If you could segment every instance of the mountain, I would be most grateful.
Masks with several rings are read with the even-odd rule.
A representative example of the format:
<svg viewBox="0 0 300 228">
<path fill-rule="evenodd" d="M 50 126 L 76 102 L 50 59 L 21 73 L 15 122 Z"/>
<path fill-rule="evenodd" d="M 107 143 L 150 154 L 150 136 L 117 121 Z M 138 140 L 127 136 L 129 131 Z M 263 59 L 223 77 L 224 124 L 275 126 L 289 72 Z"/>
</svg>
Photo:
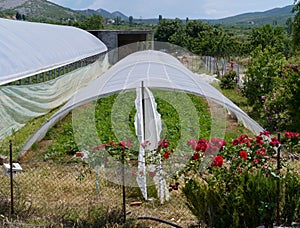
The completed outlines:
<svg viewBox="0 0 300 228">
<path fill-rule="evenodd" d="M 96 11 L 92 9 L 88 9 L 84 10 L 77 10 L 77 12 L 88 16 L 93 16 L 91 15 L 97 14 L 97 11 Z"/>
<path fill-rule="evenodd" d="M 262 12 L 254 12 L 241 14 L 234 16 L 220 19 L 210 20 L 202 20 L 210 23 L 214 24 L 233 25 L 259 25 L 259 26 L 267 24 L 282 26 L 285 26 L 285 24 L 288 18 L 293 17 L 293 13 L 291 12 L 294 5 L 288 5 L 288 6 L 280 8 L 276 8 Z"/>
<path fill-rule="evenodd" d="M 112 14 L 109 12 L 103 9 L 97 9 L 96 12 L 102 16 L 104 18 L 112 18 Z"/>
<path fill-rule="evenodd" d="M 121 13 L 122 12 L 116 11 L 112 13 L 113 18 L 121 17 L 119 18 L 123 19 L 121 20 L 128 21 L 128 17 Z"/>
<path fill-rule="evenodd" d="M 75 11 L 58 5 L 53 3 L 46 0 L 0 0 L 0 12 L 5 15 L 11 15 L 17 12 L 26 16 L 27 19 L 36 20 L 41 20 L 45 19 L 52 20 L 61 20 L 62 18 L 66 19 L 71 18 L 71 19 L 80 18 L 84 16 L 80 13 Z"/>
<path fill-rule="evenodd" d="M 84 14 L 88 16 L 91 16 L 95 14 L 99 14 L 100 15 L 104 18 L 113 18 L 112 13 L 109 12 L 103 9 L 94 10 L 92 9 L 88 9 L 84 10 L 77 10 L 77 12 Z"/>
<path fill-rule="evenodd" d="M 272 24 L 280 26 L 285 26 L 286 21 L 289 17 L 293 17 L 291 11 L 294 5 L 290 5 L 280 8 L 276 8 L 262 12 L 253 12 L 241 14 L 235 16 L 218 19 L 199 19 L 211 24 L 218 24 L 234 26 L 252 25 L 256 25 L 261 26 L 267 24 Z M 101 8 L 92 12 L 100 14 L 103 18 L 114 18 L 121 17 L 123 21 L 128 21 L 128 16 L 126 16 L 120 12 L 115 12 L 111 13 Z M 146 24 L 158 24 L 158 18 L 138 19 L 134 18 L 134 21 L 138 22 L 142 22 Z M 87 10 L 86 12 L 80 11 L 88 15 L 91 15 L 92 10 Z"/>
<path fill-rule="evenodd" d="M 107 19 L 112 18 L 110 19 L 114 19 L 118 17 L 122 19 L 120 20 L 128 21 L 128 16 L 127 16 L 122 13 L 118 11 L 113 12 L 111 13 L 105 10 L 100 8 L 101 9 L 94 10 L 90 9 L 84 10 L 79 10 L 76 12 L 82 13 L 86 15 L 90 16 L 94 14 L 98 14 L 102 16 L 103 18 Z"/>
</svg>

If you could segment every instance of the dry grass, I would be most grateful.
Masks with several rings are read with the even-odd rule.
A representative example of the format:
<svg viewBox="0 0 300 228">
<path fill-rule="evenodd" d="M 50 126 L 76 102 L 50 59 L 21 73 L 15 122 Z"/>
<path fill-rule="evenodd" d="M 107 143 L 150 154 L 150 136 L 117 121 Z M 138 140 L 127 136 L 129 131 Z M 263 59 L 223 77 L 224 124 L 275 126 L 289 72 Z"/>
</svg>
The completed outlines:
<svg viewBox="0 0 300 228">
<path fill-rule="evenodd" d="M 99 193 L 97 197 L 96 192 L 96 174 L 94 170 L 80 162 L 65 163 L 61 163 L 38 161 L 28 155 L 27 159 L 23 158 L 22 164 L 23 172 L 13 176 L 17 184 L 15 188 L 16 206 L 16 211 L 20 214 L 20 218 L 29 223 L 42 224 L 58 224 L 68 217 L 76 216 L 79 219 L 84 219 L 89 216 L 89 212 L 93 207 L 102 206 L 110 209 L 117 208 L 122 209 L 122 190 L 121 186 L 110 182 L 103 178 L 99 177 Z M 185 199 L 180 190 L 170 192 L 171 200 L 161 205 L 157 199 L 145 202 L 140 206 L 133 207 L 129 205 L 132 201 L 141 201 L 141 195 L 137 188 L 126 187 L 126 210 L 132 212 L 127 218 L 133 218 L 143 216 L 154 217 L 166 220 L 185 227 L 193 223 L 194 217 L 185 204 Z M 9 200 L 9 176 L 0 175 L 1 188 L 0 195 L 6 195 Z M 288 160 L 289 164 L 299 172 L 300 168 L 300 160 Z M 155 222 L 143 221 L 151 227 L 168 227 Z M 45 146 L 47 143 L 41 142 Z"/>
<path fill-rule="evenodd" d="M 101 205 L 105 208 L 122 208 L 122 190 L 121 186 L 109 182 L 101 177 L 99 180 L 99 195 L 96 197 L 96 172 L 87 166 L 80 163 L 61 164 L 45 162 L 22 162 L 23 172 L 13 175 L 17 185 L 15 185 L 16 211 L 22 211 L 18 207 L 24 204 L 28 205 L 27 209 L 31 218 L 22 218 L 27 222 L 43 224 L 60 224 L 67 216 L 71 216 L 70 212 L 78 217 L 78 219 L 83 219 L 87 218 L 92 207 L 96 207 Z M 141 194 L 132 194 L 132 189 L 127 186 L 126 191 L 127 196 L 126 209 L 132 213 L 127 217 L 137 217 L 144 216 L 155 217 L 173 222 L 184 227 L 194 218 L 186 206 L 180 190 L 171 192 L 171 200 L 162 205 L 156 200 L 145 202 L 140 206 L 131 208 L 130 203 L 141 199 Z M 9 176 L 0 175 L 1 180 L 2 192 L 9 198 Z M 158 227 L 158 223 L 147 221 L 143 221 L 154 226 Z"/>
</svg>

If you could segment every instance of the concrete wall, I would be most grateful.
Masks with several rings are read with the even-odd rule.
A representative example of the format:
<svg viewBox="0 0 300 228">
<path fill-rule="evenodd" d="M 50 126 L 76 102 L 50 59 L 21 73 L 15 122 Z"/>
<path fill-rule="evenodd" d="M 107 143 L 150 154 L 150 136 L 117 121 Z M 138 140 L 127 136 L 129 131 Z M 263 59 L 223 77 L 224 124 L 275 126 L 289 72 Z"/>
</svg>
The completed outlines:
<svg viewBox="0 0 300 228">
<path fill-rule="evenodd" d="M 113 64 L 114 63 L 119 60 L 131 53 L 139 50 L 152 48 L 148 46 L 148 42 L 144 43 L 147 46 L 143 47 L 138 43 L 145 41 L 154 41 L 154 32 L 150 30 L 91 30 L 90 33 L 97 37 L 107 46 L 109 54 L 109 62 Z"/>
</svg>

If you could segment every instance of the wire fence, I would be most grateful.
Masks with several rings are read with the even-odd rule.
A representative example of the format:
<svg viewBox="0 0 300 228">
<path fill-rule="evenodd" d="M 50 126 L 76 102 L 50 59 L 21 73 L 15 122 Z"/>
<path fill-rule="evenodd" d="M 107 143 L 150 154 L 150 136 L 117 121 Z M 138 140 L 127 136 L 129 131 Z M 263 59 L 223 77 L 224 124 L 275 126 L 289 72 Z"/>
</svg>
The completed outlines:
<svg viewBox="0 0 300 228">
<path fill-rule="evenodd" d="M 197 74 L 202 74 L 218 76 L 220 79 L 225 76 L 224 75 L 230 71 L 235 71 L 236 73 L 236 77 L 235 82 L 239 88 L 243 87 L 243 86 L 245 75 L 246 68 L 242 65 L 235 61 L 228 61 L 222 58 L 220 59 L 210 56 L 204 56 L 192 55 L 189 53 L 187 54 L 182 54 L 177 56 L 175 55 L 176 58 L 191 71 Z"/>
<path fill-rule="evenodd" d="M 204 55 L 203 60 L 205 64 L 205 70 L 210 74 L 216 74 L 222 77 L 228 72 L 231 71 L 231 70 L 236 72 L 237 77 L 236 82 L 238 86 L 242 86 L 244 77 L 245 75 L 246 68 L 242 65 L 235 61 L 227 61 L 224 59 L 218 59 L 214 57 L 209 56 L 205 56 Z"/>
<path fill-rule="evenodd" d="M 83 162 L 59 163 L 39 161 L 28 161 L 21 164 L 23 171 L 13 175 L 13 206 L 14 204 L 13 214 L 11 214 L 11 208 L 10 175 L 6 175 L 4 169 L 0 177 L 1 188 L 0 191 L 0 227 L 34 227 L 72 227 L 77 224 L 102 224 L 119 224 L 123 222 L 123 199 L 122 186 L 111 182 L 98 176 L 95 171 Z M 166 223 L 159 222 L 159 220 L 169 222 L 180 227 L 188 227 L 188 225 L 193 224 L 195 219 L 192 214 L 186 206 L 184 197 L 180 190 L 170 192 L 171 199 L 162 205 L 157 197 L 152 197 L 147 201 L 143 200 L 141 192 L 138 187 L 125 187 L 125 197 L 126 217 L 128 221 L 140 218 L 139 223 L 150 225 L 157 227 L 165 227 Z"/>
</svg>

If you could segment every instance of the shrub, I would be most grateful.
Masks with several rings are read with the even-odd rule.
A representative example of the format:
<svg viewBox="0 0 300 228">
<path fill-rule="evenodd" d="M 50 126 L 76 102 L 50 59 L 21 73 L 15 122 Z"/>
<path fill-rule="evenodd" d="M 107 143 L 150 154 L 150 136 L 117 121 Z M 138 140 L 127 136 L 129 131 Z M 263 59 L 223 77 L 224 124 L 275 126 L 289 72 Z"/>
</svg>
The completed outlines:
<svg viewBox="0 0 300 228">
<path fill-rule="evenodd" d="M 209 184 L 200 182 L 194 179 L 188 180 L 183 190 L 183 192 L 187 200 L 187 204 L 189 208 L 199 221 L 203 222 L 210 227 L 256 227 L 263 224 L 267 227 L 271 227 L 275 219 L 276 207 L 276 182 L 275 178 L 266 176 L 259 173 L 252 175 L 244 173 L 231 179 L 229 175 L 222 180 L 216 181 L 211 181 Z"/>
<path fill-rule="evenodd" d="M 207 142 L 205 139 L 195 140 L 189 140 L 187 144 L 192 147 L 194 152 L 184 170 L 176 178 L 184 174 L 186 182 L 183 188 L 183 193 L 187 201 L 187 205 L 191 211 L 198 219 L 199 223 L 203 223 L 210 227 L 256 227 L 260 225 L 267 227 L 272 227 L 276 219 L 277 203 L 277 186 L 279 179 L 281 184 L 280 206 L 282 217 L 281 221 L 290 225 L 292 221 L 297 221 L 300 217 L 300 181 L 299 174 L 291 169 L 283 170 L 280 176 L 276 168 L 272 156 L 280 144 L 277 138 L 270 135 L 268 131 L 264 131 L 252 139 L 246 135 L 242 135 L 228 144 L 224 140 L 218 139 L 213 139 Z M 287 137 L 286 145 L 288 150 L 298 144 L 298 132 L 286 132 L 285 137 Z M 186 178 L 192 176 L 192 180 Z"/>
<path fill-rule="evenodd" d="M 283 181 L 283 199 L 282 220 L 285 224 L 290 225 L 291 225 L 293 221 L 299 221 L 300 219 L 300 175 L 293 171 L 292 170 L 288 170 Z"/>
<path fill-rule="evenodd" d="M 235 71 L 234 70 L 230 70 L 230 71 L 225 73 L 223 77 L 221 79 L 220 87 L 223 89 L 233 89 L 235 87 L 236 83 L 237 75 Z"/>
</svg>

